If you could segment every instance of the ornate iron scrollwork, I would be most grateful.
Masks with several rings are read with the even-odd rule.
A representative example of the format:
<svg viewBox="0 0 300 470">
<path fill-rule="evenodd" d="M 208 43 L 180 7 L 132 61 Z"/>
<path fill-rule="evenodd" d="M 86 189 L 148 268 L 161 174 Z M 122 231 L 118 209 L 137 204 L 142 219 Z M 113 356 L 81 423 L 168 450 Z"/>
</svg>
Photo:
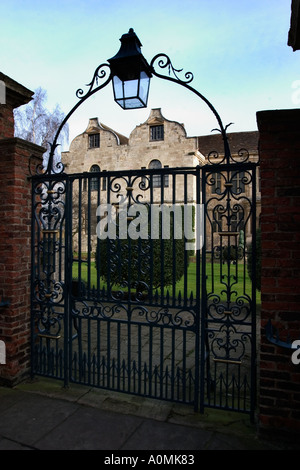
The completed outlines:
<svg viewBox="0 0 300 470">
<path fill-rule="evenodd" d="M 104 63 L 97 67 L 97 68 L 94 73 L 93 77 L 90 83 L 85 86 L 88 86 L 89 88 L 85 95 L 84 92 L 80 87 L 76 92 L 76 96 L 81 100 L 85 100 L 105 86 L 109 83 L 111 79 L 111 75 L 107 76 L 108 74 L 105 68 L 108 68 L 110 72 L 110 65 L 106 63 Z M 99 86 L 99 81 L 106 79 L 106 81 L 103 81 Z"/>
<path fill-rule="evenodd" d="M 157 54 L 152 60 L 151 63 L 152 71 L 158 76 L 157 72 L 155 72 L 155 67 L 154 67 L 156 60 L 159 68 L 163 69 L 167 68 L 168 70 L 169 76 L 171 76 L 171 72 L 173 74 L 177 82 L 184 84 L 183 83 L 187 84 L 191 82 L 194 78 L 194 76 L 192 72 L 186 72 L 184 75 L 185 80 L 183 80 L 177 75 L 183 71 L 183 69 L 175 69 L 169 57 L 165 54 L 159 53 L 161 54 Z M 161 76 L 162 78 L 166 78 L 162 75 Z"/>
<path fill-rule="evenodd" d="M 209 248 L 205 237 L 205 257 L 197 253 L 194 293 L 187 281 L 187 254 L 184 261 L 184 289 L 176 292 L 176 240 L 172 240 L 172 278 L 170 282 L 165 272 L 166 244 L 161 242 L 159 254 L 154 257 L 154 245 L 146 239 L 135 240 L 121 237 L 110 240 L 104 239 L 108 255 L 103 257 L 92 252 L 92 223 L 97 225 L 101 216 L 90 217 L 95 207 L 103 202 L 100 182 L 103 174 L 64 175 L 64 165 L 54 159 L 58 136 L 67 121 L 80 105 L 113 79 L 109 64 L 101 64 L 95 71 L 86 92 L 80 87 L 76 92 L 78 101 L 62 122 L 52 144 L 47 168 L 37 167 L 37 174 L 33 179 L 33 253 L 32 310 L 35 340 L 40 346 L 39 355 L 44 346 L 51 368 L 50 340 L 67 336 L 74 326 L 76 333 L 67 339 L 69 350 L 65 351 L 66 357 L 73 351 L 71 371 L 76 381 L 86 377 L 87 382 L 111 388 L 111 381 L 119 381 L 116 389 L 121 390 L 120 380 L 129 387 L 147 387 L 149 396 L 161 396 L 151 390 L 160 380 L 161 393 L 164 386 L 174 395 L 176 379 L 184 396 L 188 385 L 196 389 L 193 399 L 197 408 L 200 381 L 209 385 L 214 381 L 224 387 L 227 401 L 232 389 L 244 387 L 239 372 L 230 379 L 229 367 L 240 366 L 252 353 L 255 336 L 252 329 L 255 296 L 245 281 L 247 250 L 246 244 L 239 244 L 244 225 L 256 224 L 252 198 L 243 190 L 247 187 L 255 187 L 255 167 L 246 148 L 231 156 L 226 132 L 230 124 L 225 127 L 211 102 L 191 86 L 193 74 L 174 67 L 167 54 L 158 54 L 150 61 L 153 75 L 184 86 L 204 101 L 216 117 L 225 148 L 208 154 L 208 166 L 184 169 L 184 197 L 179 198 L 180 203 L 187 202 L 188 176 L 196 179 L 197 204 L 203 201 L 205 206 L 204 225 L 212 234 Z M 161 184 L 166 176 L 174 174 L 172 182 L 175 188 L 176 172 L 183 169 L 164 169 L 108 171 L 105 177 L 105 188 L 108 204 L 117 206 L 121 218 L 121 205 L 125 207 L 125 228 L 129 230 L 129 211 L 131 207 L 165 203 L 163 185 L 154 197 L 154 178 Z M 77 249 L 78 293 L 73 295 L 74 263 Z M 214 362 L 223 369 L 212 379 L 208 368 Z M 99 180 L 98 191 L 91 193 L 91 177 Z M 87 226 L 84 242 L 86 260 L 83 256 L 82 241 L 83 223 Z M 153 279 L 157 270 L 161 283 L 154 284 Z M 176 203 L 175 190 L 167 204 Z M 82 209 L 86 204 L 88 220 L 84 219 Z M 113 221 L 119 231 L 121 221 L 116 217 Z M 95 346 L 96 354 L 91 354 L 91 340 Z M 97 257 L 101 262 L 102 273 L 96 265 Z M 177 354 L 176 343 L 181 345 L 182 351 Z M 80 235 L 72 234 L 73 224 Z M 94 267 L 96 283 L 91 280 Z M 61 351 L 55 353 L 59 364 Z M 242 275 L 242 288 L 237 288 Z M 200 351 L 203 356 L 200 370 Z M 208 371 L 204 373 L 204 360 Z M 96 239 L 97 250 L 101 243 Z M 82 190 L 87 180 L 87 190 Z"/>
<path fill-rule="evenodd" d="M 64 166 L 62 162 L 55 162 L 55 152 L 58 145 L 57 141 L 62 129 L 69 119 L 79 106 L 91 96 L 106 86 L 112 79 L 112 73 L 109 63 L 103 63 L 96 68 L 91 81 L 87 85 L 88 89 L 85 93 L 82 88 L 77 89 L 76 96 L 79 100 L 66 116 L 59 127 L 52 143 L 49 143 L 50 147 L 50 152 L 46 170 L 42 165 L 37 166 L 36 171 L 37 174 L 59 174 L 64 172 Z M 230 151 L 227 139 L 226 130 L 230 124 L 224 127 L 221 119 L 216 110 L 206 97 L 189 85 L 194 79 L 193 73 L 189 71 L 184 74 L 184 79 L 179 75 L 184 71 L 174 67 L 170 59 L 166 54 L 161 53 L 154 56 L 150 64 L 151 72 L 157 77 L 175 82 L 187 88 L 198 96 L 202 100 L 206 103 L 215 116 L 219 125 L 219 130 L 222 135 L 224 143 L 224 161 L 229 162 L 230 156 Z M 160 70 L 168 69 L 168 76 L 159 73 L 154 69 L 156 64 Z"/>
</svg>

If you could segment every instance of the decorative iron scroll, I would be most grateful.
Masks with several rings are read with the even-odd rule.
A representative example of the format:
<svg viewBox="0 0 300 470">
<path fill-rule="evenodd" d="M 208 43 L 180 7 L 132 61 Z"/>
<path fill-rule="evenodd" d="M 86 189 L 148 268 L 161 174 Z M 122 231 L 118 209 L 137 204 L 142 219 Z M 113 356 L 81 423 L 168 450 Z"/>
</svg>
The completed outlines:
<svg viewBox="0 0 300 470">
<path fill-rule="evenodd" d="M 245 241 L 241 243 L 241 234 L 246 225 L 253 244 L 255 220 L 256 165 L 246 148 L 233 155 L 231 154 L 226 132 L 229 125 L 224 126 L 219 115 L 211 103 L 191 85 L 193 74 L 174 67 L 166 54 L 158 54 L 152 59 L 151 66 L 153 75 L 182 85 L 204 101 L 216 117 L 224 146 L 224 151 L 213 151 L 208 156 L 208 165 L 191 168 L 133 170 L 64 176 L 64 164 L 54 159 L 58 136 L 69 118 L 82 103 L 113 80 L 109 64 L 101 64 L 95 71 L 86 93 L 80 87 L 76 93 L 78 101 L 62 122 L 52 144 L 47 168 L 36 167 L 37 174 L 33 179 L 33 219 L 32 323 L 39 371 L 48 363 L 46 374 L 52 374 L 52 355 L 50 340 L 58 345 L 58 337 L 62 337 L 69 350 L 64 350 L 65 359 L 73 350 L 73 374 L 79 382 L 94 383 L 91 377 L 92 371 L 97 369 L 97 387 L 102 381 L 110 390 L 115 370 L 117 382 L 121 380 L 121 361 L 127 364 L 123 380 L 130 392 L 133 383 L 131 374 L 136 373 L 139 377 L 138 388 L 142 384 L 141 373 L 149 374 L 143 383 L 151 388 L 158 381 L 162 390 L 164 383 L 163 376 L 168 377 L 165 385 L 174 395 L 175 371 L 180 376 L 182 399 L 186 403 L 186 381 L 189 376 L 189 399 L 198 409 L 199 391 L 206 381 L 209 403 L 225 400 L 232 396 L 232 408 L 248 412 L 249 406 L 240 407 L 239 400 L 249 401 L 249 386 L 248 373 L 242 376 L 242 368 L 250 365 L 254 371 L 255 351 L 255 289 L 246 285 L 246 262 L 249 252 Z M 96 229 L 101 217 L 95 208 L 104 205 L 103 190 L 106 195 L 106 203 L 116 207 L 118 218 L 124 213 L 127 220 L 125 227 L 129 230 L 131 222 L 129 210 L 132 205 L 176 204 L 178 180 L 175 175 L 183 175 L 184 193 L 178 200 L 180 204 L 188 202 L 188 176 L 196 180 L 197 205 L 203 201 L 205 230 L 211 234 L 210 240 L 204 234 L 205 256 L 195 255 L 196 268 L 194 294 L 188 282 L 188 253 L 184 252 L 184 289 L 176 292 L 177 242 L 173 232 L 170 283 L 165 270 L 167 243 L 161 243 L 159 256 L 153 257 L 155 244 L 146 239 L 121 238 L 106 239 L 108 256 L 98 255 L 97 251 L 101 244 Z M 163 182 L 168 181 L 172 175 L 173 193 L 167 200 Z M 155 269 L 159 270 L 161 284 L 157 287 L 153 280 Z M 59 369 L 63 367 L 61 349 L 56 354 Z M 72 293 L 78 269 L 78 294 Z M 68 383 L 70 372 L 65 364 L 64 379 Z M 113 344 L 117 344 L 115 359 L 111 353 Z M 96 270 L 94 286 L 91 276 L 92 268 Z M 99 187 L 91 189 L 93 178 Z M 167 71 L 167 75 L 156 72 L 155 67 L 162 71 Z M 202 394 L 200 408 L 206 405 Z M 120 219 L 115 218 L 114 223 L 120 226 Z M 148 346 L 147 363 L 144 348 Z M 97 356 L 90 353 L 94 346 Z M 119 365 L 114 370 L 113 359 Z M 162 188 L 155 193 L 152 188 Z M 149 396 L 159 396 L 148 391 Z"/>
<path fill-rule="evenodd" d="M 56 149 L 59 145 L 57 142 L 62 129 L 72 115 L 82 103 L 86 101 L 89 97 L 103 88 L 112 80 L 112 76 L 109 64 L 103 63 L 97 67 L 95 71 L 92 79 L 90 83 L 85 86 L 90 87 L 85 94 L 82 88 L 77 89 L 76 96 L 79 100 L 66 116 L 61 123 L 56 133 L 54 138 L 53 143 L 49 143 L 50 147 L 50 152 L 46 169 L 42 164 L 36 166 L 35 170 L 36 174 L 50 174 L 60 174 L 64 172 L 65 166 L 61 161 L 55 162 L 55 153 Z M 30 166 L 30 174 L 32 174 Z"/>
<path fill-rule="evenodd" d="M 196 409 L 199 392 L 202 406 L 227 406 L 227 401 L 233 397 L 227 408 L 249 412 L 252 386 L 249 372 L 254 358 L 255 336 L 253 326 L 255 295 L 244 283 L 245 263 L 248 254 L 246 245 L 238 244 L 243 225 L 251 225 L 255 215 L 249 188 L 253 188 L 255 179 L 255 165 L 248 161 L 248 152 L 242 152 L 244 163 L 218 166 L 210 165 L 193 168 L 168 168 L 101 172 L 70 175 L 48 175 L 33 178 L 33 210 L 34 220 L 33 241 L 32 314 L 35 372 L 60 377 L 77 382 L 132 392 L 132 387 L 137 386 L 137 393 L 144 393 L 145 386 L 150 397 L 164 397 L 173 400 L 176 392 L 182 402 L 193 402 Z M 164 288 L 158 287 L 153 281 L 155 269 L 159 268 L 160 279 L 166 280 L 164 265 L 160 266 L 160 260 L 166 260 L 167 242 L 162 244 L 159 255 L 154 257 L 154 245 L 146 238 L 137 242 L 129 237 L 121 239 L 118 225 L 118 239 L 105 238 L 104 243 L 110 244 L 109 256 L 99 255 L 103 272 L 96 268 L 97 248 L 100 244 L 95 230 L 101 216 L 96 213 L 96 206 L 108 204 L 116 209 L 116 214 L 125 213 L 127 230 L 131 224 L 129 209 L 134 205 L 137 215 L 139 206 L 149 208 L 149 204 L 180 204 L 189 200 L 187 192 L 194 182 L 205 206 L 203 223 L 208 230 L 213 228 L 213 238 L 206 237 L 206 257 L 195 256 L 195 278 L 190 280 L 188 274 L 188 254 L 184 258 L 184 282 L 176 289 L 175 244 L 172 240 L 171 283 L 164 282 Z M 151 388 L 157 385 L 160 390 L 156 395 Z M 62 360 L 72 364 L 70 371 Z M 203 385 L 208 392 L 198 390 Z M 120 225 L 120 218 L 113 221 Z M 136 374 L 136 382 L 131 374 Z M 138 269 L 133 268 L 136 261 Z"/>
<path fill-rule="evenodd" d="M 34 208 L 35 210 L 35 217 L 39 220 L 41 227 L 45 230 L 52 230 L 59 229 L 61 223 L 65 216 L 65 203 L 64 198 L 66 191 L 66 182 L 62 180 L 57 182 L 57 181 L 42 180 L 44 181 L 34 186 L 35 204 Z"/>
<path fill-rule="evenodd" d="M 169 326 L 185 328 L 193 330 L 195 327 L 195 313 L 193 310 L 183 309 L 178 310 L 167 306 L 157 308 L 141 305 L 135 306 L 129 310 L 126 306 L 126 303 L 116 303 L 100 301 L 94 301 L 94 302 L 83 300 L 75 302 L 72 312 L 73 318 L 85 318 L 124 321 L 129 321 L 142 324 L 148 324 L 154 326 Z"/>
<path fill-rule="evenodd" d="M 63 310 L 65 298 L 65 286 L 63 280 L 59 274 L 62 265 L 63 236 L 63 230 L 65 219 L 65 206 L 66 184 L 64 180 L 57 181 L 49 178 L 49 179 L 36 182 L 33 186 L 33 194 L 34 240 L 33 238 L 34 251 L 32 283 L 32 312 L 36 326 L 38 336 L 46 338 L 58 338 L 62 330 L 63 314 Z"/>
<path fill-rule="evenodd" d="M 85 100 L 93 94 L 95 93 L 108 84 L 112 78 L 110 72 L 110 65 L 106 63 L 104 63 L 97 67 L 97 68 L 94 73 L 93 77 L 90 83 L 85 86 L 89 87 L 88 91 L 84 94 L 84 92 L 80 87 L 76 92 L 76 96 L 81 100 Z M 103 81 L 99 86 L 99 81 L 103 80 L 106 79 L 106 81 Z M 108 71 L 105 70 L 105 68 L 109 68 L 109 74 L 108 76 Z"/>
<path fill-rule="evenodd" d="M 158 67 L 162 69 L 163 69 L 167 68 L 169 76 L 171 76 L 171 72 L 173 74 L 177 82 L 188 84 L 194 79 L 194 76 L 192 72 L 186 72 L 184 76 L 185 80 L 183 80 L 177 75 L 183 71 L 183 69 L 175 69 L 169 57 L 165 54 L 158 54 L 152 59 L 151 63 L 151 67 L 154 69 L 154 73 L 158 76 L 157 72 L 155 72 L 155 70 L 154 65 L 157 60 Z M 166 77 L 162 76 L 160 77 L 164 78 Z"/>
<path fill-rule="evenodd" d="M 186 72 L 184 76 L 185 80 L 179 78 L 178 74 L 182 72 L 183 69 L 177 69 L 173 66 L 171 61 L 169 57 L 165 54 L 157 54 L 152 60 L 150 64 L 152 71 L 153 75 L 157 76 L 157 77 L 171 81 L 181 85 L 188 89 L 198 96 L 202 101 L 204 101 L 209 108 L 215 116 L 219 126 L 219 130 L 222 135 L 224 146 L 224 161 L 229 164 L 230 160 L 230 150 L 227 137 L 226 130 L 229 125 L 225 126 L 223 124 L 220 116 L 210 101 L 202 94 L 192 87 L 190 85 L 194 77 L 192 72 Z M 168 69 L 168 75 L 164 75 L 159 73 L 155 70 L 155 62 L 160 69 Z"/>
<path fill-rule="evenodd" d="M 209 154 L 208 159 L 210 163 L 228 163 L 236 161 L 231 154 L 226 132 L 228 127 L 233 123 L 224 126 L 218 113 L 210 101 L 203 95 L 190 85 L 194 78 L 193 72 L 187 71 L 181 78 L 182 69 L 174 67 L 170 59 L 166 54 L 161 53 L 154 56 L 150 64 L 151 72 L 157 77 L 171 81 L 183 86 L 197 95 L 200 99 L 206 103 L 215 116 L 219 126 L 218 130 L 222 135 L 224 146 L 224 156 L 220 159 L 219 153 L 214 151 Z M 79 100 L 63 120 L 54 138 L 53 143 L 49 143 L 50 147 L 50 153 L 46 170 L 40 164 L 36 169 L 37 174 L 45 173 L 48 174 L 59 174 L 64 172 L 64 166 L 62 162 L 55 162 L 55 151 L 58 145 L 57 142 L 60 132 L 71 116 L 76 111 L 79 106 L 91 96 L 106 86 L 113 79 L 109 63 L 103 63 L 96 68 L 92 80 L 87 85 L 88 89 L 85 93 L 82 88 L 77 89 L 76 96 Z M 249 153 L 244 148 L 238 152 L 238 162 L 245 162 L 249 160 Z M 155 70 L 155 65 L 161 71 L 168 70 L 168 75 L 162 74 Z"/>
<path fill-rule="evenodd" d="M 55 151 L 58 145 L 57 142 L 60 132 L 71 116 L 83 102 L 87 100 L 91 96 L 106 86 L 113 79 L 109 63 L 103 63 L 96 68 L 92 80 L 87 85 L 88 89 L 86 94 L 82 88 L 77 89 L 76 96 L 79 100 L 63 120 L 54 138 L 53 143 L 49 143 L 50 147 L 50 153 L 46 170 L 40 166 L 36 168 L 38 175 L 41 171 L 47 174 L 59 174 L 64 172 L 64 165 L 60 162 L 54 162 Z M 174 67 L 170 59 L 166 54 L 161 53 L 154 56 L 150 64 L 151 72 L 156 76 L 160 78 L 175 82 L 185 87 L 197 95 L 202 100 L 206 103 L 215 116 L 219 125 L 219 131 L 221 132 L 224 143 L 224 159 L 228 164 L 230 159 L 230 151 L 227 138 L 226 131 L 230 124 L 224 127 L 221 118 L 212 104 L 200 93 L 189 85 L 194 79 L 193 73 L 189 71 L 184 74 L 184 79 L 179 75 L 184 71 Z M 168 76 L 158 73 L 155 69 L 155 64 L 162 71 L 167 69 Z"/>
<path fill-rule="evenodd" d="M 229 162 L 216 152 L 210 152 L 208 159 L 210 164 L 205 167 L 203 173 L 203 181 L 206 197 L 205 201 L 206 229 L 209 235 L 206 246 L 206 268 L 209 272 L 209 278 L 206 282 L 206 289 L 204 302 L 206 310 L 205 325 L 210 354 L 210 371 L 206 374 L 207 401 L 209 405 L 218 401 L 226 408 L 234 407 L 245 410 L 251 410 L 253 406 L 251 391 L 254 387 L 249 370 L 254 370 L 255 352 L 255 318 L 256 304 L 254 282 L 249 276 L 249 269 L 253 269 L 253 260 L 249 263 L 249 254 L 254 241 L 254 233 L 256 222 L 255 200 L 256 194 L 256 162 L 251 161 L 249 153 L 246 149 L 242 149 L 234 156 L 230 156 Z"/>
</svg>

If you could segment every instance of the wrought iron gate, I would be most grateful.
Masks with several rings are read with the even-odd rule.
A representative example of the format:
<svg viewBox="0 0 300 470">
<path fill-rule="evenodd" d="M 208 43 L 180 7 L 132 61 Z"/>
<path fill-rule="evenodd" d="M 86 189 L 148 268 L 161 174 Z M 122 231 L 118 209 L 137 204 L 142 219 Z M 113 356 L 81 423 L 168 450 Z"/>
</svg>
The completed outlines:
<svg viewBox="0 0 300 470">
<path fill-rule="evenodd" d="M 65 385 L 72 382 L 160 399 L 192 404 L 196 410 L 214 406 L 253 414 L 255 407 L 256 308 L 255 251 L 257 164 L 250 161 L 248 155 L 241 153 L 236 162 L 224 163 L 220 158 L 202 167 L 73 174 L 44 174 L 33 176 L 32 207 L 32 373 L 63 380 Z"/>
</svg>

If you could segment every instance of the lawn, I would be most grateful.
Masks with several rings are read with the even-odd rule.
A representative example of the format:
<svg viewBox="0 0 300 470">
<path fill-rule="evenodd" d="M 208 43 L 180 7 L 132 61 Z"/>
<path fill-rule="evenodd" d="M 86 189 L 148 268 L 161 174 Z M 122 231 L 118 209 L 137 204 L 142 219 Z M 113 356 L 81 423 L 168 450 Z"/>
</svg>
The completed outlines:
<svg viewBox="0 0 300 470">
<path fill-rule="evenodd" d="M 206 263 L 207 289 L 208 295 L 212 294 L 219 295 L 222 300 L 226 300 L 227 296 L 226 293 L 227 289 L 231 292 L 237 292 L 230 299 L 234 300 L 238 297 L 246 293 L 251 299 L 251 283 L 246 269 L 243 264 L 233 265 L 234 264 L 226 265 L 228 264 L 221 265 L 218 263 Z M 189 299 L 191 292 L 194 299 L 196 295 L 196 262 L 190 262 L 187 272 L 187 275 L 182 277 L 176 284 L 175 288 L 176 296 L 184 297 L 186 295 Z M 103 279 L 99 279 L 97 284 L 97 274 L 94 262 L 90 262 L 90 284 L 91 288 L 106 288 L 106 284 Z M 88 282 L 88 262 L 81 262 L 81 281 Z M 73 262 L 73 279 L 78 279 L 78 262 Z M 169 296 L 173 296 L 173 287 L 165 288 L 165 294 L 169 289 Z M 260 303 L 260 292 L 257 291 L 257 302 Z M 160 289 L 158 293 L 160 296 Z"/>
</svg>

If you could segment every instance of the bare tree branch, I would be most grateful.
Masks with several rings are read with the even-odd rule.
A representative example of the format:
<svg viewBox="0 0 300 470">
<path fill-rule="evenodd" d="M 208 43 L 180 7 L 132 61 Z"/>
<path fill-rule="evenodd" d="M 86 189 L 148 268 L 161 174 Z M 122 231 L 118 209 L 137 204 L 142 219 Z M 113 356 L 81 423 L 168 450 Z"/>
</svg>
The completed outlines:
<svg viewBox="0 0 300 470">
<path fill-rule="evenodd" d="M 39 87 L 35 91 L 33 100 L 26 105 L 22 106 L 14 111 L 15 121 L 15 136 L 42 146 L 47 150 L 44 155 L 44 164 L 47 164 L 50 150 L 50 145 L 53 141 L 56 133 L 65 116 L 57 103 L 56 107 L 51 111 L 46 108 L 47 94 L 46 90 Z M 69 129 L 67 123 L 61 131 L 58 142 L 61 145 L 68 142 L 69 138 Z M 56 161 L 60 161 L 60 151 L 56 157 Z"/>
</svg>

